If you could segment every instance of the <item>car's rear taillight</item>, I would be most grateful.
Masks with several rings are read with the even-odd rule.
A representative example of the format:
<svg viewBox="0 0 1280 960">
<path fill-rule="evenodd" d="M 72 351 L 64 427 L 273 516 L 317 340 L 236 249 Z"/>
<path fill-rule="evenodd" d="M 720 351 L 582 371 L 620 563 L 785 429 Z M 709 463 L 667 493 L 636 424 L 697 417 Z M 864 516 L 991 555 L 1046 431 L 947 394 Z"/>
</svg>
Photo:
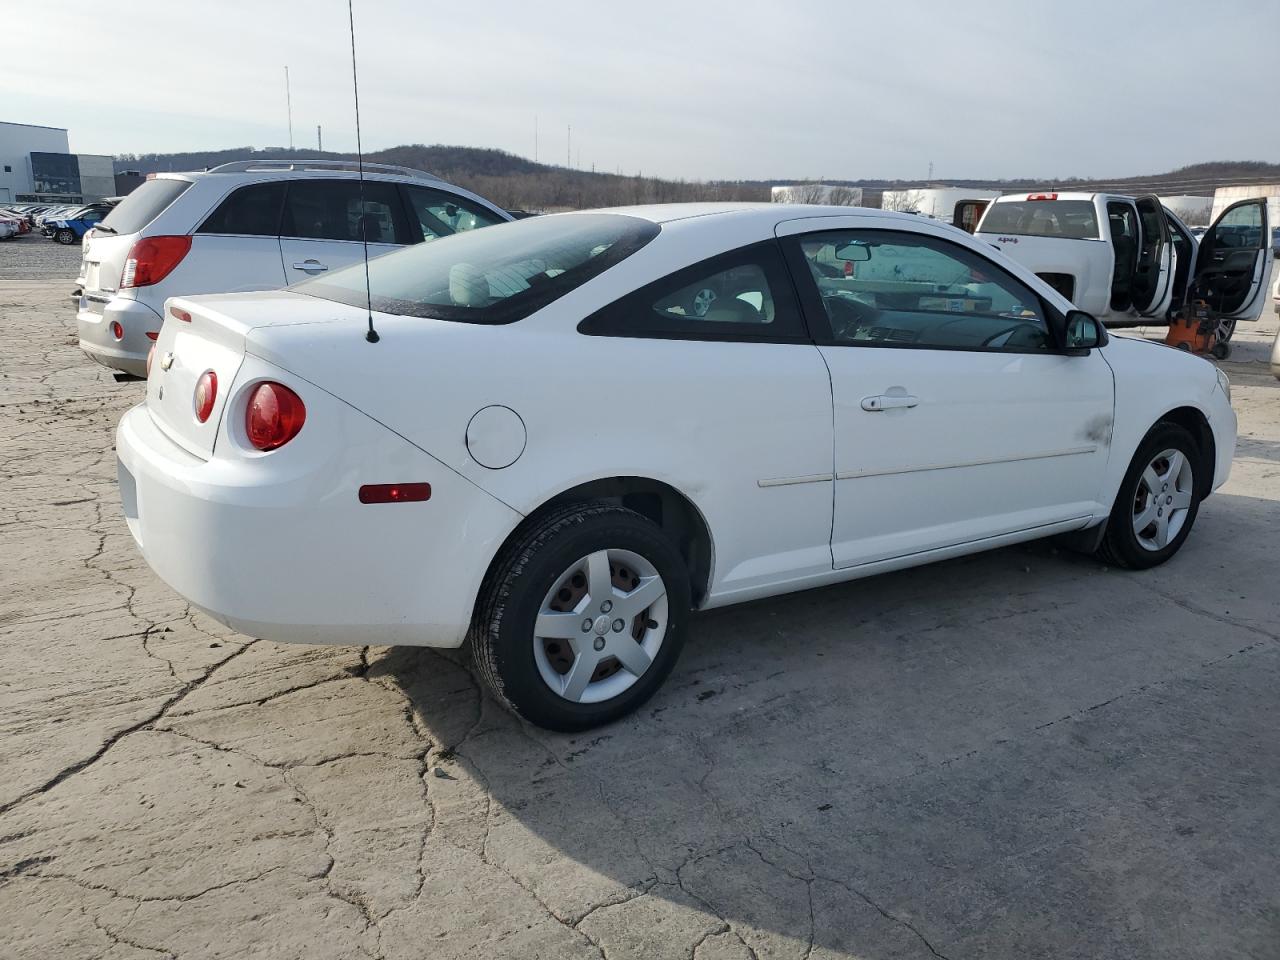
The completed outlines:
<svg viewBox="0 0 1280 960">
<path fill-rule="evenodd" d="M 194 396 L 195 415 L 198 421 L 202 423 L 207 421 L 213 409 L 217 391 L 217 377 L 215 371 L 209 370 L 202 374 L 197 383 Z"/>
<path fill-rule="evenodd" d="M 131 249 L 126 260 L 119 285 L 121 289 L 152 285 L 164 279 L 182 260 L 189 251 L 192 243 L 190 236 L 153 236 L 138 240 Z"/>
<path fill-rule="evenodd" d="M 275 382 L 266 381 L 257 385 L 250 395 L 246 413 L 246 433 L 250 443 L 257 449 L 265 452 L 279 448 L 295 437 L 302 428 L 305 420 L 305 407 L 300 397 L 286 386 Z"/>
</svg>

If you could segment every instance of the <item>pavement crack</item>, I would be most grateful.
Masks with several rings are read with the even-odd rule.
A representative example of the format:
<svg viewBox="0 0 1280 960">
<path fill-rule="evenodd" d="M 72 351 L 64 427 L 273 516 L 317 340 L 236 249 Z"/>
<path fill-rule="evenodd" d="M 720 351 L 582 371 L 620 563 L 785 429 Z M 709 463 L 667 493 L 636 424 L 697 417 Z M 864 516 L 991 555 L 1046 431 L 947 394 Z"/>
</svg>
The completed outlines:
<svg viewBox="0 0 1280 960">
<path fill-rule="evenodd" d="M 38 796 L 45 794 L 70 778 L 91 767 L 105 756 L 114 746 L 127 737 L 140 731 L 151 728 L 185 697 L 204 684 L 216 671 L 248 650 L 256 641 L 251 641 L 207 669 L 200 677 L 186 683 L 174 694 L 165 700 L 156 711 L 141 720 L 126 727 L 107 738 L 98 749 L 88 756 L 64 768 L 37 788 L 28 791 L 0 806 L 0 816 Z"/>
</svg>

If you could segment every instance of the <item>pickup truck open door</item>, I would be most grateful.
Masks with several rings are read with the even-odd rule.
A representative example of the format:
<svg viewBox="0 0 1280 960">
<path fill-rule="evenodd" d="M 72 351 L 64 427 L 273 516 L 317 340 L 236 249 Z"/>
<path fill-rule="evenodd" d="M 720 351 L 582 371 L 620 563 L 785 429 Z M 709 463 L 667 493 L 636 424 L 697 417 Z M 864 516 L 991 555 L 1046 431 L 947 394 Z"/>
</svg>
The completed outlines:
<svg viewBox="0 0 1280 960">
<path fill-rule="evenodd" d="M 1174 254 L 1169 225 L 1160 199 L 1152 194 L 1136 198 L 1135 203 L 1139 213 L 1140 236 L 1138 253 L 1131 286 L 1133 308 L 1143 316 L 1164 318 L 1171 302 L 1174 273 Z"/>
<path fill-rule="evenodd" d="M 1223 319 L 1252 321 L 1258 318 L 1266 299 L 1266 282 L 1272 258 L 1271 234 L 1266 198 L 1254 198 L 1235 203 L 1224 211 L 1200 240 L 1194 272 L 1193 296 L 1206 301 Z"/>
</svg>

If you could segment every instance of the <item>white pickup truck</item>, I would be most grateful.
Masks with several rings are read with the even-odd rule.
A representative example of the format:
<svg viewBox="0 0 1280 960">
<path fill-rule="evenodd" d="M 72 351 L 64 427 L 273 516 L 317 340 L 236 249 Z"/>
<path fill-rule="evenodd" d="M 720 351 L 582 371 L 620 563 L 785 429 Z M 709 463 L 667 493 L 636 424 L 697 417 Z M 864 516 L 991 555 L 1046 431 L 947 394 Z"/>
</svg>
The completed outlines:
<svg viewBox="0 0 1280 960">
<path fill-rule="evenodd" d="M 1271 234 L 1266 199 L 1247 199 L 1228 207 L 1200 239 L 1154 196 L 1132 197 L 1102 194 L 1039 192 L 1003 195 L 992 201 L 961 201 L 955 214 L 959 223 L 964 203 L 987 204 L 974 233 L 1033 271 L 1080 308 L 1112 326 L 1163 323 L 1190 298 L 1205 300 L 1219 317 L 1218 340 L 1229 341 L 1239 320 L 1257 320 L 1267 300 L 1266 282 L 1272 257 Z"/>
</svg>

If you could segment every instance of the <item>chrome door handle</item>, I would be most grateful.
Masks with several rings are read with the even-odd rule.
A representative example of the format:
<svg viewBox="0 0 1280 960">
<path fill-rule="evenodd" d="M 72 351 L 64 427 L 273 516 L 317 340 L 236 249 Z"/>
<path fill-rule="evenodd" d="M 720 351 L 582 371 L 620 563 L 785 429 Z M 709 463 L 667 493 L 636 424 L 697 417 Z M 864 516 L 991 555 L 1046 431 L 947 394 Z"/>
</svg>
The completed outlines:
<svg viewBox="0 0 1280 960">
<path fill-rule="evenodd" d="M 292 265 L 294 269 L 300 270 L 306 272 L 322 272 L 328 270 L 328 266 L 313 259 L 309 259 L 301 262 L 296 262 Z"/>
<path fill-rule="evenodd" d="M 918 405 L 918 397 L 906 395 L 880 395 L 863 398 L 861 402 L 862 409 L 869 412 L 878 412 L 893 408 L 912 408 Z"/>
</svg>

